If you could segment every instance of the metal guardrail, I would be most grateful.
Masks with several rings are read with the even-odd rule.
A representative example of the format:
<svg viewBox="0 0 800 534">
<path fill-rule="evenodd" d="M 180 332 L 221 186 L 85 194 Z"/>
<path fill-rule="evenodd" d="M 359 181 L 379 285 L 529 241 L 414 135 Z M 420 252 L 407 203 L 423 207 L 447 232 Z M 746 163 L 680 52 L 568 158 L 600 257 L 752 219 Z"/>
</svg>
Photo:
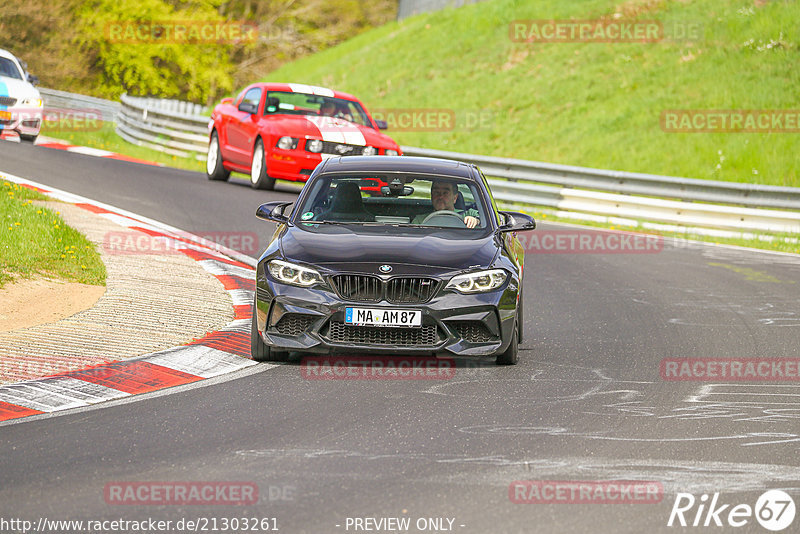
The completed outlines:
<svg viewBox="0 0 800 534">
<path fill-rule="evenodd" d="M 800 188 L 771 186 L 675 177 L 588 168 L 507 158 L 502 158 L 403 146 L 404 155 L 453 159 L 477 164 L 488 177 L 494 196 L 499 202 L 520 206 L 541 206 L 571 212 L 667 223 L 685 227 L 721 229 L 742 232 L 783 233 L 800 233 Z M 207 109 L 191 103 L 123 95 L 116 116 L 118 134 L 129 142 L 178 156 L 204 160 L 208 141 L 208 122 Z M 105 101 L 64 93 L 87 107 L 91 101 Z"/>
<path fill-rule="evenodd" d="M 56 90 L 48 88 L 38 87 L 40 93 L 44 102 L 45 107 L 79 110 L 97 110 L 101 112 L 103 121 L 114 122 L 121 107 L 121 103 L 99 98 Z"/>
<path fill-rule="evenodd" d="M 587 168 L 505 158 L 501 158 L 403 146 L 404 155 L 453 159 L 478 165 L 487 177 L 496 200 L 517 205 L 538 205 L 566 211 L 665 223 L 688 227 L 722 229 L 735 232 L 800 233 L 800 211 L 787 211 L 800 209 L 800 188 L 784 187 L 682 178 Z"/>
<path fill-rule="evenodd" d="M 192 103 L 168 100 L 135 97 L 124 94 L 121 97 L 121 108 L 117 118 L 116 133 L 127 141 L 140 146 L 145 146 L 169 154 L 181 157 L 193 157 L 198 160 L 205 160 L 208 147 L 208 127 L 209 117 L 203 115 L 208 109 Z"/>
</svg>

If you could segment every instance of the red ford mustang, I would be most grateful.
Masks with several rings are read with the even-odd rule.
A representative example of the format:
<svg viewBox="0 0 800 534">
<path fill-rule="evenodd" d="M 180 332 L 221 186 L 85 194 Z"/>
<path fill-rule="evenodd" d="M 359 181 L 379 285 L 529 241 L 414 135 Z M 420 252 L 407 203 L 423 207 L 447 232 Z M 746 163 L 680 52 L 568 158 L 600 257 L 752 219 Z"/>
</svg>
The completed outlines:
<svg viewBox="0 0 800 534">
<path fill-rule="evenodd" d="M 228 180 L 231 171 L 250 174 L 252 187 L 259 189 L 273 189 L 276 179 L 305 182 L 318 164 L 325 158 L 352 155 L 401 155 L 398 144 L 378 129 L 386 129 L 386 122 L 374 120 L 360 101 L 351 95 L 319 87 L 297 84 L 271 83 L 256 83 L 245 88 L 236 99 L 226 98 L 213 110 L 209 124 L 209 146 L 207 164 L 207 175 L 210 180 Z M 375 182 L 376 194 L 382 184 Z"/>
</svg>

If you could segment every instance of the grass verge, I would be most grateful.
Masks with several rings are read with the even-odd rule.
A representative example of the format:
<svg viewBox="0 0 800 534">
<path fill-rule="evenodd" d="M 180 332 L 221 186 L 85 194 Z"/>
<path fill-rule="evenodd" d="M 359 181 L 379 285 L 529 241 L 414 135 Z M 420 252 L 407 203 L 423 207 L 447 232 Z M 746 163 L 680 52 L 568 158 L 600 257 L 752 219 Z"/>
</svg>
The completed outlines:
<svg viewBox="0 0 800 534">
<path fill-rule="evenodd" d="M 43 276 L 94 285 L 105 285 L 106 269 L 94 244 L 76 230 L 65 224 L 59 212 L 34 204 L 38 200 L 51 200 L 46 196 L 11 182 L 3 181 L 0 190 L 0 212 L 2 219 L 0 223 L 0 286 L 19 277 Z"/>
</svg>

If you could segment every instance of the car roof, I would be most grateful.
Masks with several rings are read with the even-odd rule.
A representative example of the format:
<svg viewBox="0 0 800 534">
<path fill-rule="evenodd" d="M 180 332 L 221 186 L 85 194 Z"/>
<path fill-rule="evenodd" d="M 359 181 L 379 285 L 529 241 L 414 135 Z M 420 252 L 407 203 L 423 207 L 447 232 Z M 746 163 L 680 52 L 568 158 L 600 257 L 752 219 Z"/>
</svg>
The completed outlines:
<svg viewBox="0 0 800 534">
<path fill-rule="evenodd" d="M 250 87 L 261 87 L 268 91 L 279 91 L 301 93 L 305 94 L 330 97 L 358 101 L 356 97 L 350 94 L 322 87 L 303 84 L 291 83 L 259 82 L 251 85 Z"/>
<path fill-rule="evenodd" d="M 331 158 L 323 161 L 323 165 L 319 172 L 324 173 L 357 172 L 388 172 L 429 174 L 447 176 L 475 180 L 474 165 L 454 160 L 435 158 L 403 156 L 347 156 Z"/>
<path fill-rule="evenodd" d="M 0 57 L 4 57 L 10 59 L 16 63 L 20 63 L 17 57 L 9 51 L 4 49 L 0 49 Z"/>
</svg>

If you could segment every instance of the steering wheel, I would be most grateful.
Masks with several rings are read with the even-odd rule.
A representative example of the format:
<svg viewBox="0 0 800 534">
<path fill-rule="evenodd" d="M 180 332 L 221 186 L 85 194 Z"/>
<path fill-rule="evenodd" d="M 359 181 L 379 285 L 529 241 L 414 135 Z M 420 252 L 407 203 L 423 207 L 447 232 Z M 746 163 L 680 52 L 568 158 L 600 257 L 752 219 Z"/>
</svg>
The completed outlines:
<svg viewBox="0 0 800 534">
<path fill-rule="evenodd" d="M 433 219 L 439 217 L 445 218 L 446 221 L 452 218 L 456 218 L 459 224 L 457 225 L 446 224 L 443 226 L 462 227 L 467 227 L 463 220 L 462 216 L 456 212 L 451 210 L 438 210 L 433 212 L 428 215 L 422 220 L 421 224 L 424 224 Z"/>
</svg>

